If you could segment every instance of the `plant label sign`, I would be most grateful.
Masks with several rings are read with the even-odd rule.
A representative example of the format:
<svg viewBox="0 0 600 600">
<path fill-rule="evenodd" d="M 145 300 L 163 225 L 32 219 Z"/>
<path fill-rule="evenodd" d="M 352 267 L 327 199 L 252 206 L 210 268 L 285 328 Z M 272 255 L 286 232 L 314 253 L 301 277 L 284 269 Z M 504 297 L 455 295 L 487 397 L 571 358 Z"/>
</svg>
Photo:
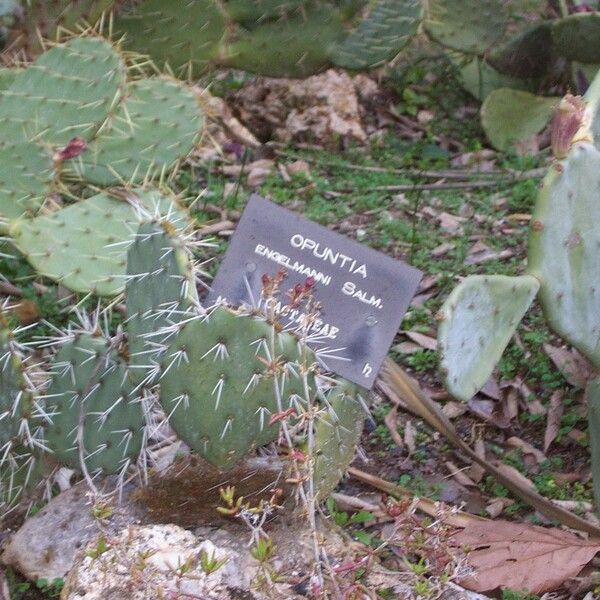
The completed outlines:
<svg viewBox="0 0 600 600">
<path fill-rule="evenodd" d="M 208 303 L 223 302 L 233 305 L 262 306 L 267 312 L 273 311 L 287 328 L 308 331 L 307 341 L 326 368 L 368 389 L 372 387 L 422 276 L 421 271 L 349 239 L 254 194 L 247 205 L 207 298 Z M 320 307 L 318 315 L 307 326 L 305 304 L 296 308 L 286 292 L 297 284 L 304 287 L 307 283 Z M 286 274 L 279 297 L 265 300 L 261 295 L 264 275 L 273 276 L 282 268 Z"/>
</svg>

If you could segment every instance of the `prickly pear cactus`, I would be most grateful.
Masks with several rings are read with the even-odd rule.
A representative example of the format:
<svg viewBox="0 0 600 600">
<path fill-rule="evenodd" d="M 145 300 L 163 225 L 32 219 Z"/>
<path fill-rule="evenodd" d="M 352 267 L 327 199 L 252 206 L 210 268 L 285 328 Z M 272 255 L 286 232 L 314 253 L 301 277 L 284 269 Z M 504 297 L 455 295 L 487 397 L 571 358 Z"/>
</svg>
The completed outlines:
<svg viewBox="0 0 600 600">
<path fill-rule="evenodd" d="M 11 454 L 16 446 L 34 446 L 37 434 L 32 417 L 34 410 L 34 399 L 25 379 L 21 358 L 14 346 L 10 331 L 0 323 L 0 468 Z"/>
<path fill-rule="evenodd" d="M 39 39 L 54 39 L 59 29 L 76 32 L 79 26 L 93 25 L 101 18 L 103 11 L 110 11 L 116 0 L 22 0 L 16 27 L 13 37 L 13 43 L 31 53 L 35 54 L 42 50 Z"/>
<path fill-rule="evenodd" d="M 160 69 L 168 66 L 179 76 L 192 78 L 202 72 L 212 60 L 216 58 L 220 50 L 220 44 L 226 32 L 226 22 L 225 17 L 218 3 L 213 0 L 185 0 L 184 4 L 160 0 L 146 0 L 126 7 L 119 13 L 115 23 L 115 29 L 118 35 L 125 35 L 125 46 L 143 54 L 148 54 Z"/>
<path fill-rule="evenodd" d="M 153 219 L 157 213 L 164 215 L 172 215 L 171 220 L 180 226 L 185 225 L 185 219 L 173 200 L 156 193 L 136 190 L 126 199 L 118 198 L 102 193 L 47 215 L 16 221 L 9 230 L 17 248 L 40 274 L 57 281 L 73 291 L 108 296 L 119 294 L 125 286 L 127 250 L 133 239 L 141 221 Z"/>
<path fill-rule="evenodd" d="M 294 407 L 304 399 L 304 372 L 310 395 L 316 392 L 311 372 L 313 360 L 312 353 L 302 350 L 292 335 L 278 331 L 263 318 L 236 313 L 223 307 L 218 307 L 206 315 L 184 323 L 176 337 L 170 343 L 161 364 L 160 401 L 172 427 L 188 445 L 215 466 L 226 469 L 231 467 L 253 449 L 275 440 L 280 432 L 277 423 L 270 424 L 270 419 L 278 413 Z"/>
<path fill-rule="evenodd" d="M 365 412 L 361 403 L 358 398 L 361 391 L 359 387 L 345 380 L 340 380 L 327 394 L 327 413 L 318 419 L 315 428 L 315 461 L 313 478 L 315 493 L 318 500 L 324 500 L 334 490 L 345 474 L 347 468 L 354 456 L 361 437 L 365 418 Z"/>
<path fill-rule="evenodd" d="M 600 153 L 591 142 L 582 141 L 573 145 L 565 160 L 554 164 L 543 182 L 536 206 L 532 216 L 528 258 L 528 270 L 539 279 L 541 285 L 539 297 L 546 317 L 555 331 L 589 358 L 596 366 L 600 366 L 600 291 L 597 286 L 600 279 L 600 262 L 597 257 L 600 244 L 600 229 L 594 225 L 600 218 L 600 209 L 596 191 L 600 183 Z"/>
<path fill-rule="evenodd" d="M 553 40 L 558 53 L 569 60 L 585 63 L 600 63 L 600 47 L 598 43 L 600 36 L 600 14 L 595 12 L 570 15 L 553 23 L 552 31 Z"/>
<path fill-rule="evenodd" d="M 543 130 L 548 124 L 555 108 L 560 100 L 559 98 L 536 96 L 524 91 L 503 88 L 494 91 L 487 96 L 481 108 L 481 123 L 488 138 L 495 148 L 502 151 L 514 148 L 516 143 L 524 141 Z"/>
<path fill-rule="evenodd" d="M 11 332 L 0 321 L 0 517 L 20 501 L 25 490 L 33 488 L 39 481 L 40 477 L 34 450 L 42 446 L 41 435 L 42 422 L 39 417 L 33 393 L 24 372 L 21 353 L 16 348 Z"/>
<path fill-rule="evenodd" d="M 84 466 L 89 474 L 110 474 L 124 471 L 137 460 L 145 440 L 144 427 L 144 413 L 140 399 L 131 393 L 132 387 L 127 366 L 106 338 L 85 333 L 80 333 L 61 347 L 54 360 L 52 381 L 48 391 L 48 408 L 49 422 L 46 428 L 46 444 L 57 460 L 70 467 L 79 470 Z"/>
<path fill-rule="evenodd" d="M 178 160 L 187 156 L 198 142 L 202 126 L 202 118 L 197 101 L 192 91 L 177 82 L 166 79 L 152 79 L 132 82 L 128 85 L 126 99 L 120 103 L 116 112 L 78 160 L 71 161 L 70 166 L 80 179 L 103 186 L 138 183 L 172 172 Z"/>
<path fill-rule="evenodd" d="M 276 77 L 305 77 L 321 70 L 330 64 L 330 52 L 345 37 L 345 32 L 339 11 L 327 4 L 321 4 L 310 9 L 300 10 L 283 18 L 259 26 L 252 30 L 241 32 L 229 43 L 222 63 L 226 66 Z"/>
<path fill-rule="evenodd" d="M 470 54 L 482 55 L 501 38 L 508 24 L 508 15 L 501 0 L 429 0 L 426 4 L 424 27 L 427 32 L 434 40 L 451 49 Z"/>
<path fill-rule="evenodd" d="M 594 491 L 594 495 L 597 507 L 600 506 L 600 378 L 597 377 L 588 383 L 585 395 L 587 403 L 591 460 Z"/>
<path fill-rule="evenodd" d="M 99 38 L 83 37 L 73 39 L 66 44 L 54 46 L 17 75 L 11 86 L 0 95 L 0 115 L 4 136 L 31 140 L 40 137 L 48 144 L 61 146 L 77 136 L 90 140 L 111 110 L 119 101 L 124 89 L 126 70 L 124 62 L 108 41 Z"/>
<path fill-rule="evenodd" d="M 348 35 L 344 41 L 333 49 L 331 56 L 334 63 L 339 66 L 350 69 L 362 69 L 374 67 L 391 59 L 401 51 L 409 42 L 416 33 L 421 20 L 421 0 L 380 0 L 373 7 L 369 14 L 360 23 L 357 29 Z"/>
<path fill-rule="evenodd" d="M 484 386 L 521 320 L 534 298 L 539 288 L 537 278 L 530 276 L 513 277 L 494 275 L 490 276 L 470 276 L 455 288 L 445 302 L 440 312 L 440 325 L 438 329 L 438 342 L 441 359 L 441 369 L 448 391 L 456 398 L 467 401 Z"/>
<path fill-rule="evenodd" d="M 159 335 L 161 331 L 183 320 L 190 305 L 197 301 L 191 258 L 180 240 L 172 235 L 174 232 L 168 222 L 151 222 L 142 224 L 128 250 L 127 257 L 127 274 L 125 291 L 127 320 L 126 326 L 131 374 L 136 383 L 149 383 L 148 376 L 152 374 L 152 365 L 159 360 L 159 348 L 164 343 L 166 334 Z"/>
</svg>

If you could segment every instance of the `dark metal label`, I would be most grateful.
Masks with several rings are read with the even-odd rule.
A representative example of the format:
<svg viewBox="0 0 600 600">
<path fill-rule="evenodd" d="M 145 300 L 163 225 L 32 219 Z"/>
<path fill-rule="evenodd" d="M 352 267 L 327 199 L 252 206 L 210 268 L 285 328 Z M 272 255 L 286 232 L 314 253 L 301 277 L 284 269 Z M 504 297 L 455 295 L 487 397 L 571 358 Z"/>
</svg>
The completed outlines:
<svg viewBox="0 0 600 600">
<path fill-rule="evenodd" d="M 288 273 L 281 290 L 314 280 L 314 296 L 321 306 L 318 318 L 311 324 L 308 341 L 328 369 L 366 388 L 371 388 L 422 276 L 420 271 L 329 230 L 254 194 L 248 202 L 207 299 L 209 303 L 224 301 L 233 305 L 258 305 L 261 299 L 263 273 L 272 276 L 282 268 Z M 301 322 L 304 313 L 289 306 L 289 298 L 283 293 L 271 305 L 283 323 L 292 327 Z"/>
</svg>

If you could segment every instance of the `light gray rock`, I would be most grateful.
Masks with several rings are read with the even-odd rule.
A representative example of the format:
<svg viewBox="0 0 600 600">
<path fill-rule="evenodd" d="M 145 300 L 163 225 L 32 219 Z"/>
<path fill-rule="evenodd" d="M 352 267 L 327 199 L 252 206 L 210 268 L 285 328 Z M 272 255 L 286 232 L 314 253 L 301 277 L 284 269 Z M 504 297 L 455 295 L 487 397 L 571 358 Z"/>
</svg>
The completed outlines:
<svg viewBox="0 0 600 600">
<path fill-rule="evenodd" d="M 98 546 L 93 544 L 79 554 L 74 567 L 67 579 L 61 596 L 63 600 L 141 600 L 197 598 L 204 600 L 230 600 L 236 598 L 247 600 L 265 600 L 272 597 L 292 600 L 303 597 L 296 594 L 289 585 L 274 583 L 269 585 L 270 590 L 268 594 L 261 591 L 259 584 L 262 578 L 259 564 L 251 556 L 245 539 L 233 538 L 231 532 L 221 531 L 216 543 L 208 539 L 203 539 L 176 525 L 130 526 L 116 538 L 110 540 L 110 547 L 101 554 L 97 555 Z M 220 568 L 208 574 L 203 571 L 200 559 L 202 553 L 225 563 Z"/>
<path fill-rule="evenodd" d="M 83 482 L 55 497 L 37 513 L 26 520 L 22 527 L 12 536 L 0 559 L 3 564 L 13 567 L 29 579 L 34 581 L 41 578 L 51 581 L 65 576 L 72 567 L 75 556 L 79 549 L 98 536 L 101 524 L 93 515 L 93 504 L 87 487 Z M 135 518 L 128 503 L 124 502 L 121 506 L 112 508 L 110 517 L 102 526 L 112 531 L 120 531 L 124 525 L 133 522 Z"/>
</svg>

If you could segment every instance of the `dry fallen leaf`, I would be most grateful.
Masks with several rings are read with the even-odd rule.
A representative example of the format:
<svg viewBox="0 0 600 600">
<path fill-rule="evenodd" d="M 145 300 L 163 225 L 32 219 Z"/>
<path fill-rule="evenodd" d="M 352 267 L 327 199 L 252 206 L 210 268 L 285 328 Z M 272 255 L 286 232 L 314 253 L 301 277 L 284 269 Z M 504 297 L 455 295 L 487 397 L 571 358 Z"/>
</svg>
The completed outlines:
<svg viewBox="0 0 600 600">
<path fill-rule="evenodd" d="M 576 576 L 600 549 L 600 540 L 584 540 L 574 534 L 557 528 L 549 529 L 538 526 L 501 521 L 468 523 L 464 530 L 453 536 L 453 544 L 472 548 L 467 559 L 476 572 L 473 576 L 460 580 L 460 584 L 468 589 L 478 592 L 488 592 L 499 588 L 526 589 L 531 593 L 538 594 L 554 590 L 560 586 L 566 579 Z"/>
<path fill-rule="evenodd" d="M 563 394 L 562 390 L 557 390 L 551 395 L 550 404 L 547 416 L 547 423 L 544 438 L 544 451 L 546 452 L 560 431 L 560 426 L 564 408 L 563 405 Z"/>
<path fill-rule="evenodd" d="M 467 402 L 467 405 L 472 412 L 479 417 L 501 429 L 505 429 L 510 427 L 510 421 L 501 413 L 499 403 L 491 400 L 485 400 L 478 397 L 474 397 Z"/>
<path fill-rule="evenodd" d="M 506 249 L 501 251 L 497 251 L 492 249 L 482 242 L 478 240 L 471 248 L 468 253 L 467 257 L 464 262 L 465 265 L 472 265 L 484 263 L 493 260 L 502 260 L 513 256 L 514 252 L 510 249 Z"/>
<path fill-rule="evenodd" d="M 552 361 L 566 379 L 568 383 L 576 387 L 585 388 L 589 379 L 592 375 L 593 369 L 587 359 L 574 349 L 571 350 L 565 347 L 555 347 L 548 344 L 544 344 L 544 349 Z"/>
<path fill-rule="evenodd" d="M 404 441 L 409 451 L 409 456 L 415 452 L 416 448 L 416 437 L 417 431 L 411 420 L 408 420 L 405 425 L 404 434 Z"/>
<path fill-rule="evenodd" d="M 437 339 L 415 331 L 403 331 L 403 334 L 411 340 L 416 343 L 423 348 L 428 350 L 437 351 Z"/>
<path fill-rule="evenodd" d="M 512 436 L 506 440 L 506 444 L 511 447 L 520 449 L 524 456 L 530 455 L 534 457 L 535 461 L 540 464 L 547 460 L 545 454 L 524 440 L 515 436 Z"/>
</svg>

